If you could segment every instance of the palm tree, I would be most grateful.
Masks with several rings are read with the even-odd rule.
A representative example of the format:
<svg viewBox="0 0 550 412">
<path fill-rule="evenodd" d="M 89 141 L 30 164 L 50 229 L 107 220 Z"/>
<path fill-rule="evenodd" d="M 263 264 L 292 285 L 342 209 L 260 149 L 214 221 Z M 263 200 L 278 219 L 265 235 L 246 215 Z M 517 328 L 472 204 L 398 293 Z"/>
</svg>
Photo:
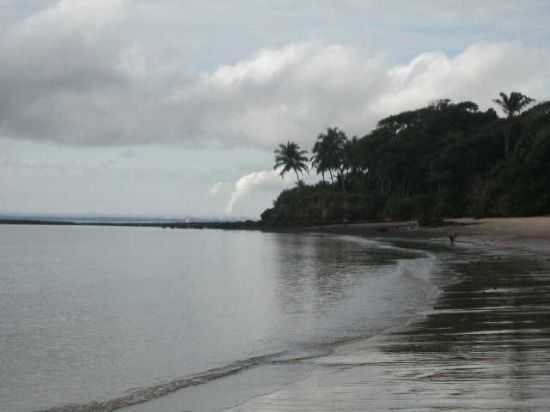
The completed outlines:
<svg viewBox="0 0 550 412">
<path fill-rule="evenodd" d="M 312 164 L 316 169 L 318 173 L 321 173 L 324 181 L 324 175 L 327 171 L 331 178 L 331 182 L 334 183 L 334 173 L 338 173 L 341 168 L 343 161 L 344 148 L 347 138 L 344 132 L 336 127 L 332 128 L 328 128 L 326 133 L 320 133 L 313 148 Z"/>
<path fill-rule="evenodd" d="M 312 163 L 312 167 L 316 169 L 317 173 L 321 173 L 323 184 L 325 181 L 325 173 L 329 171 L 327 153 L 326 143 L 323 139 L 322 134 L 320 134 L 317 141 L 316 141 L 312 150 L 313 155 L 311 158 Z M 331 175 L 331 181 L 332 179 L 332 173 Z"/>
<path fill-rule="evenodd" d="M 359 146 L 360 142 L 357 136 L 353 136 L 352 139 L 346 141 L 344 145 L 343 152 L 343 161 L 342 168 L 347 171 L 353 175 L 355 175 L 360 171 L 361 167 L 361 154 L 359 150 Z"/>
<path fill-rule="evenodd" d="M 511 119 L 517 115 L 521 113 L 521 111 L 535 101 L 535 100 L 519 92 L 511 92 L 509 96 L 502 92 L 500 94 L 500 99 L 494 99 L 493 101 L 498 104 L 506 115 L 508 119 Z M 504 150 L 505 158 L 508 158 L 510 149 L 510 137 L 511 131 L 505 135 L 504 146 Z"/>
<path fill-rule="evenodd" d="M 281 179 L 288 171 L 292 170 L 296 173 L 297 183 L 299 180 L 299 173 L 307 172 L 308 168 L 307 163 L 308 159 L 306 150 L 301 150 L 300 146 L 296 143 L 288 141 L 287 144 L 280 144 L 274 152 L 275 154 L 275 162 L 274 169 L 282 168 L 280 172 Z"/>
<path fill-rule="evenodd" d="M 520 113 L 522 110 L 535 101 L 535 100 L 519 92 L 511 92 L 509 96 L 502 92 L 500 94 L 500 99 L 494 99 L 493 101 L 499 105 L 508 118 L 511 118 Z"/>
</svg>

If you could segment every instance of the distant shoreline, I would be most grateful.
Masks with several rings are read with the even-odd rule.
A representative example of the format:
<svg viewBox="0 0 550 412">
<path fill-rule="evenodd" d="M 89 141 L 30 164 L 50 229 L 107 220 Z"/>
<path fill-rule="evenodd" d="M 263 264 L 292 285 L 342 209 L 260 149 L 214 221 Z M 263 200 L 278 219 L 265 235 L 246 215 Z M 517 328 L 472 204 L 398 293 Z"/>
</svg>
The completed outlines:
<svg viewBox="0 0 550 412">
<path fill-rule="evenodd" d="M 50 219 L 28 219 L 0 219 L 0 225 L 25 225 L 48 226 L 99 226 L 122 227 L 150 227 L 172 229 L 220 229 L 233 230 L 256 229 L 263 228 L 260 223 L 253 221 L 217 222 L 185 222 L 181 221 L 165 222 L 116 222 L 94 221 L 48 220 Z"/>
<path fill-rule="evenodd" d="M 310 226 L 267 226 L 257 221 L 213 222 L 185 222 L 181 221 L 165 222 L 109 222 L 101 221 L 93 222 L 87 221 L 83 222 L 66 220 L 28 219 L 0 219 L 0 225 L 73 226 L 143 227 L 174 229 L 208 229 L 231 230 L 258 230 L 268 232 L 290 232 L 294 233 L 309 232 L 316 232 L 376 237 L 400 237 L 426 239 L 437 238 L 447 238 L 449 234 L 456 233 L 458 242 L 466 238 L 474 238 L 487 241 L 534 241 L 539 240 L 550 243 L 550 216 L 540 216 L 538 217 L 515 217 L 475 219 L 471 218 L 449 219 L 445 220 L 443 225 L 435 227 L 419 226 L 416 221 L 382 222 L 364 222 Z"/>
</svg>

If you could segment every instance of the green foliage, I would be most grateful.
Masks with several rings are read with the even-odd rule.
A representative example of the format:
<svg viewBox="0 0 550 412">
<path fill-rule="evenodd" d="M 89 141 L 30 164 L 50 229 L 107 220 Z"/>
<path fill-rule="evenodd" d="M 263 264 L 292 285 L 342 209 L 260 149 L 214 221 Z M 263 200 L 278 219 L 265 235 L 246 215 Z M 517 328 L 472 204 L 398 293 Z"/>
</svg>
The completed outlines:
<svg viewBox="0 0 550 412">
<path fill-rule="evenodd" d="M 336 128 L 328 128 L 326 132 L 319 134 L 312 150 L 313 155 L 311 159 L 312 161 L 312 166 L 316 169 L 317 173 L 321 173 L 324 181 L 325 172 L 329 174 L 332 182 L 343 164 L 344 158 L 344 150 L 347 138 L 343 131 L 335 127 Z"/>
<path fill-rule="evenodd" d="M 299 174 L 307 172 L 308 168 L 307 163 L 308 159 L 306 155 L 307 151 L 301 149 L 298 144 L 289 141 L 287 144 L 280 144 L 275 151 L 275 160 L 274 169 L 281 168 L 280 175 L 282 177 L 292 169 L 295 173 L 298 182 L 299 180 Z"/>
<path fill-rule="evenodd" d="M 494 99 L 493 101 L 498 104 L 506 115 L 508 119 L 512 119 L 523 111 L 529 105 L 535 100 L 519 92 L 511 92 L 509 96 L 501 92 L 499 99 Z M 513 121 L 510 126 L 508 133 L 504 137 L 504 154 L 507 159 L 510 155 L 511 147 L 517 140 L 517 137 L 521 134 L 520 123 Z"/>
<path fill-rule="evenodd" d="M 274 226 L 293 225 L 308 225 L 346 222 L 367 219 L 368 203 L 365 195 L 338 192 L 334 191 L 332 186 L 322 182 L 314 186 L 300 185 L 282 192 L 274 203 L 274 207 L 263 212 L 261 218 L 263 223 Z"/>
<path fill-rule="evenodd" d="M 476 103 L 441 100 L 418 110 L 408 111 L 382 119 L 374 130 L 361 138 L 348 139 L 340 129 L 334 127 L 319 135 L 313 150 L 313 165 L 319 173 L 329 173 L 332 182 L 311 186 L 303 186 L 281 194 L 268 214 L 265 221 L 290 224 L 365 219 L 416 219 L 425 224 L 436 224 L 442 217 L 535 215 L 550 214 L 550 102 L 542 103 L 524 111 L 533 100 L 517 92 L 508 96 L 501 94 L 501 100 L 510 116 L 500 120 L 494 110 L 480 111 Z"/>
</svg>

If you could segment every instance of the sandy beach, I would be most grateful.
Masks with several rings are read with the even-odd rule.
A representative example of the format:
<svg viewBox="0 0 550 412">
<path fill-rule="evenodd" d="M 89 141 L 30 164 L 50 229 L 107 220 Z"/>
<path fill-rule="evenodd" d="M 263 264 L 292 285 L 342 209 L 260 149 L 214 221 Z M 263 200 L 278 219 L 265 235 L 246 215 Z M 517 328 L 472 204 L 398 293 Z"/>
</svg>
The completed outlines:
<svg viewBox="0 0 550 412">
<path fill-rule="evenodd" d="M 550 253 L 550 216 L 543 216 L 539 217 L 503 218 L 492 218 L 476 219 L 470 218 L 450 219 L 446 220 L 444 225 L 436 227 L 421 227 L 414 221 L 378 223 L 364 223 L 321 226 L 313 228 L 314 231 L 320 231 L 330 233 L 346 234 L 369 237 L 386 238 L 398 238 L 421 239 L 436 241 L 447 240 L 450 234 L 456 234 L 457 244 L 472 242 L 488 242 L 498 246 L 522 248 L 526 247 L 541 251 Z"/>
<path fill-rule="evenodd" d="M 483 237 L 488 239 L 493 238 L 497 240 L 550 240 L 550 216 L 544 216 L 542 217 L 504 218 L 489 218 L 476 220 L 474 219 L 459 219 L 451 220 L 451 222 L 464 225 L 460 230 L 466 235 Z"/>
</svg>

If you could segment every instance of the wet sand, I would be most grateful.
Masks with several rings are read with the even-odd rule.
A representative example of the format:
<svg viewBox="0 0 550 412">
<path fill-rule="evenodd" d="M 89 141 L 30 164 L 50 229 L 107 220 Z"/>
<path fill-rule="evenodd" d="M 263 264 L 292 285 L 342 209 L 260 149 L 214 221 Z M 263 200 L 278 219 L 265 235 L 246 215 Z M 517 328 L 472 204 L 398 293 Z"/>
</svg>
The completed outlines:
<svg viewBox="0 0 550 412">
<path fill-rule="evenodd" d="M 444 225 L 435 227 L 421 227 L 414 221 L 369 223 L 345 224 L 312 227 L 312 230 L 334 233 L 342 233 L 366 236 L 422 238 L 429 239 L 434 239 L 447 236 L 451 233 L 456 233 L 461 239 L 480 239 L 499 242 L 504 241 L 540 241 L 544 243 L 550 241 L 550 215 L 541 217 L 505 218 L 494 218 L 476 219 L 470 218 L 450 219 L 446 220 Z"/>
</svg>

